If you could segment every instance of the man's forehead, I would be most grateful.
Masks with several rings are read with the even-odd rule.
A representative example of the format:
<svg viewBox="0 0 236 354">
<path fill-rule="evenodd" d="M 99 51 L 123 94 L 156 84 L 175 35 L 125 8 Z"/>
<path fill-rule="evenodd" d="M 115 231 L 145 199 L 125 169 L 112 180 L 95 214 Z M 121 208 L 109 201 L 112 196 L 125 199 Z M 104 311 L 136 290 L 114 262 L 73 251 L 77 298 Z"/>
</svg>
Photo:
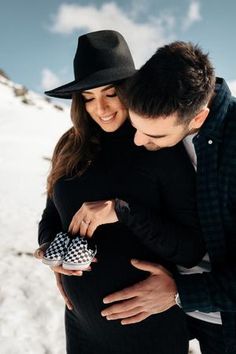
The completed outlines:
<svg viewBox="0 0 236 354">
<path fill-rule="evenodd" d="M 129 109 L 129 114 L 131 123 L 136 129 L 142 131 L 143 134 L 154 137 L 161 137 L 167 135 L 173 127 L 176 127 L 176 119 L 177 119 L 176 115 L 153 117 L 143 116 L 136 113 L 130 110 Z M 156 135 L 158 134 L 159 136 Z"/>
<path fill-rule="evenodd" d="M 149 124 L 159 121 L 172 121 L 177 119 L 178 118 L 178 114 L 176 112 L 169 115 L 168 116 L 164 115 L 154 116 L 150 116 L 147 114 L 141 114 L 131 110 L 132 109 L 128 109 L 130 116 L 134 119 L 144 120 L 149 122 Z"/>
</svg>

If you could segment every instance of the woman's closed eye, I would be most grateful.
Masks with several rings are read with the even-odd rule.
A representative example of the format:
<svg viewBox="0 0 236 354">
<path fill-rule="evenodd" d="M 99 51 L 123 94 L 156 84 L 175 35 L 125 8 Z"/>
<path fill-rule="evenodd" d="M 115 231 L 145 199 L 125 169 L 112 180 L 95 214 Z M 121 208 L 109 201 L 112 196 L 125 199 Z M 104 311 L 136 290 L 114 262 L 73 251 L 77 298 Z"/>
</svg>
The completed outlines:
<svg viewBox="0 0 236 354">
<path fill-rule="evenodd" d="M 94 97 L 87 97 L 83 95 L 82 96 L 85 103 L 86 103 L 90 102 L 96 98 Z M 115 97 L 117 96 L 116 92 L 112 93 L 108 93 L 107 92 L 106 97 L 111 98 Z"/>
<path fill-rule="evenodd" d="M 115 92 L 111 94 L 108 94 L 105 96 L 110 97 L 116 97 L 117 96 L 116 92 Z"/>
<path fill-rule="evenodd" d="M 93 97 L 89 98 L 88 98 L 84 96 L 83 95 L 83 99 L 85 103 L 92 101 L 94 98 Z"/>
</svg>

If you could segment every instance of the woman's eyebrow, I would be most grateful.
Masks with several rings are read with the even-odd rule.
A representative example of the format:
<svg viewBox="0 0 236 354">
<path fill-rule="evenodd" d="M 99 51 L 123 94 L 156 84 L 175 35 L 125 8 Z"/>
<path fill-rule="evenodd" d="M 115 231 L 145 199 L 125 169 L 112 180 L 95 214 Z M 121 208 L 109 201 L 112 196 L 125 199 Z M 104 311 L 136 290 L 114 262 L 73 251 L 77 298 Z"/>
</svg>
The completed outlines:
<svg viewBox="0 0 236 354">
<path fill-rule="evenodd" d="M 112 88 L 114 88 L 114 87 L 111 83 L 111 85 L 104 87 L 101 91 L 103 92 Z M 81 92 L 83 93 L 81 94 L 85 93 L 83 94 L 93 94 L 93 92 L 85 90 Z"/>
<path fill-rule="evenodd" d="M 88 91 L 82 91 L 81 95 L 82 94 L 92 94 L 92 92 Z"/>
<path fill-rule="evenodd" d="M 110 89 L 115 87 L 111 84 L 111 85 L 108 86 L 102 89 L 101 91 L 105 91 Z"/>
</svg>

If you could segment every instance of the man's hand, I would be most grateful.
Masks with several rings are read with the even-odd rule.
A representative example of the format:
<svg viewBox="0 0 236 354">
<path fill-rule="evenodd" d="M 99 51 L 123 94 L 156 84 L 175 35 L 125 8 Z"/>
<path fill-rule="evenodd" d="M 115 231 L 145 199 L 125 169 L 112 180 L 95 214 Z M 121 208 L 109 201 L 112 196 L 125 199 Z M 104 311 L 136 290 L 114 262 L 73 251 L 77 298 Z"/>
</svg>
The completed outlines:
<svg viewBox="0 0 236 354">
<path fill-rule="evenodd" d="M 93 234 L 97 227 L 103 224 L 112 223 L 119 221 L 118 220 L 115 210 L 115 200 L 109 200 L 107 201 L 103 201 L 87 202 L 83 204 L 73 217 L 69 227 L 69 231 L 73 234 L 79 233 L 82 236 L 92 237 Z"/>
<path fill-rule="evenodd" d="M 177 291 L 176 285 L 170 273 L 162 266 L 149 262 L 133 260 L 131 262 L 133 266 L 141 270 L 151 272 L 148 278 L 132 286 L 107 296 L 102 300 L 106 304 L 119 301 L 119 303 L 110 306 L 101 312 L 102 316 L 106 316 L 107 320 L 112 320 L 121 319 L 121 324 L 123 325 L 136 323 L 142 321 L 151 315 L 163 312 L 175 305 L 175 295 Z"/>
</svg>

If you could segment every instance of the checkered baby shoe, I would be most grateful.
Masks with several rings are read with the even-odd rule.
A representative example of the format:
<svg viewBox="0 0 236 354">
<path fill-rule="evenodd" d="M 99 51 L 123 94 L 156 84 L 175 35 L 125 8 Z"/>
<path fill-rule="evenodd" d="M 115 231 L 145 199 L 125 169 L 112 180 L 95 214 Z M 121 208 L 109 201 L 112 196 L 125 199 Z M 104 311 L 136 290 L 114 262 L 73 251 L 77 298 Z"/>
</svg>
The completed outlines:
<svg viewBox="0 0 236 354">
<path fill-rule="evenodd" d="M 96 254 L 97 250 L 96 246 L 92 246 L 92 243 L 90 242 L 85 238 L 80 236 L 75 236 L 77 237 L 73 238 L 66 254 L 63 261 L 63 265 L 62 265 L 64 269 L 75 270 L 83 270 L 87 268 L 89 266 Z"/>
<path fill-rule="evenodd" d="M 67 251 L 70 240 L 67 233 L 65 233 L 61 232 L 57 234 L 55 238 L 47 249 L 44 256 L 42 260 L 42 262 L 50 266 L 58 266 L 62 264 L 65 255 Z"/>
</svg>

